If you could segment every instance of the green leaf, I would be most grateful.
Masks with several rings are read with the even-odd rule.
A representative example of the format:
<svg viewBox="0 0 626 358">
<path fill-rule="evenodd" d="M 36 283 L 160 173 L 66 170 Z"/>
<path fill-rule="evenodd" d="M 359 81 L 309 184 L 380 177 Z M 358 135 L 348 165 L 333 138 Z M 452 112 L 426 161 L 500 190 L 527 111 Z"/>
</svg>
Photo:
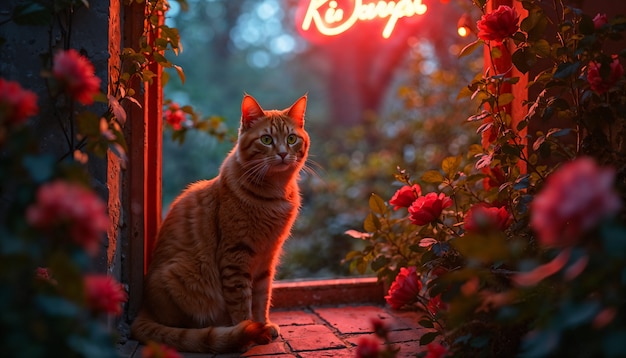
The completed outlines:
<svg viewBox="0 0 626 358">
<path fill-rule="evenodd" d="M 533 67 L 536 62 L 536 54 L 529 48 L 525 47 L 521 47 L 513 53 L 512 57 L 512 61 L 516 68 L 521 72 L 525 74 Z"/>
<path fill-rule="evenodd" d="M 100 117 L 94 113 L 89 111 L 85 111 L 80 113 L 77 117 L 77 121 L 78 125 L 79 133 L 85 136 L 100 136 Z"/>
<path fill-rule="evenodd" d="M 172 66 L 175 68 L 180 79 L 182 84 L 184 84 L 186 78 L 183 70 L 181 66 L 175 65 Z"/>
<path fill-rule="evenodd" d="M 419 341 L 420 345 L 424 346 L 427 345 L 435 340 L 440 334 L 439 332 L 429 332 L 424 334 L 423 334 Z"/>
<path fill-rule="evenodd" d="M 550 356 L 557 347 L 560 340 L 560 332 L 556 329 L 546 329 L 542 330 L 537 330 L 533 332 L 533 334 L 526 335 L 522 343 L 522 355 L 526 357 L 541 357 Z"/>
<path fill-rule="evenodd" d="M 32 155 L 24 156 L 22 164 L 36 183 L 42 183 L 48 181 L 52 176 L 54 172 L 56 161 L 52 154 L 43 154 L 36 156 Z"/>
<path fill-rule="evenodd" d="M 418 322 L 420 326 L 424 327 L 425 328 L 434 328 L 434 325 L 432 321 L 428 319 L 423 319 Z"/>
<path fill-rule="evenodd" d="M 444 178 L 440 172 L 436 170 L 430 170 L 426 172 L 421 176 L 421 180 L 428 183 L 439 184 L 443 182 Z"/>
<path fill-rule="evenodd" d="M 369 201 L 369 206 L 372 211 L 373 212 L 379 214 L 383 214 L 387 212 L 387 208 L 384 201 L 381 197 L 374 193 L 371 194 Z"/>
<path fill-rule="evenodd" d="M 623 239 L 626 237 L 626 228 L 620 225 L 616 225 L 615 223 L 606 223 L 601 226 L 601 234 L 602 240 L 606 253 L 610 256 L 618 258 L 626 258 L 626 240 Z"/>
<path fill-rule="evenodd" d="M 483 234 L 479 235 L 475 234 L 467 234 L 463 237 L 454 240 L 453 245 L 468 261 L 476 261 L 486 263 L 490 263 L 507 258 L 509 250 L 508 249 L 507 243 L 503 234 L 493 233 L 495 234 Z"/>
<path fill-rule="evenodd" d="M 586 35 L 590 35 L 594 33 L 595 31 L 595 26 L 592 17 L 586 14 L 582 14 L 581 20 L 579 24 L 579 29 L 582 34 Z"/>
<path fill-rule="evenodd" d="M 551 48 L 549 43 L 544 39 L 539 39 L 532 44 L 532 48 L 539 57 L 546 58 L 550 56 L 551 52 Z"/>
<path fill-rule="evenodd" d="M 52 9 L 49 8 L 38 2 L 26 2 L 28 3 L 17 4 L 13 10 L 12 19 L 17 25 L 50 25 L 52 21 Z"/>
<path fill-rule="evenodd" d="M 511 93 L 504 93 L 498 96 L 498 105 L 500 106 L 504 106 L 510 103 L 514 100 L 514 95 Z"/>
<path fill-rule="evenodd" d="M 497 47 L 493 47 L 491 50 L 491 56 L 495 59 L 499 59 L 502 55 L 502 51 Z"/>
<path fill-rule="evenodd" d="M 172 67 L 172 63 L 164 56 L 160 53 L 156 52 L 152 54 L 154 55 L 153 56 L 154 60 L 162 66 L 166 68 Z"/>
<path fill-rule="evenodd" d="M 449 157 L 445 158 L 442 162 L 442 168 L 449 178 L 453 178 L 456 174 L 458 171 L 461 164 L 462 158 L 461 156 L 457 156 L 453 157 Z"/>
<path fill-rule="evenodd" d="M 483 44 L 483 40 L 477 40 L 465 46 L 460 52 L 458 56 L 460 58 L 464 57 L 472 53 L 479 47 Z"/>
<path fill-rule="evenodd" d="M 557 68 L 556 72 L 554 73 L 553 78 L 558 79 L 566 79 L 577 74 L 578 73 L 578 69 L 580 65 L 579 62 L 569 63 L 571 62 L 566 62 L 558 65 Z"/>
<path fill-rule="evenodd" d="M 390 261 L 387 257 L 383 256 L 378 256 L 372 261 L 370 265 L 373 271 L 378 271 L 387 265 Z"/>
<path fill-rule="evenodd" d="M 35 297 L 35 302 L 38 307 L 44 312 L 49 315 L 54 316 L 74 317 L 78 315 L 80 311 L 78 306 L 71 302 L 61 297 L 55 296 L 48 296 L 40 295 Z"/>
<path fill-rule="evenodd" d="M 366 218 L 364 222 L 364 227 L 365 231 L 372 233 L 377 231 L 380 227 L 380 222 L 376 216 L 371 213 L 369 213 Z"/>
</svg>

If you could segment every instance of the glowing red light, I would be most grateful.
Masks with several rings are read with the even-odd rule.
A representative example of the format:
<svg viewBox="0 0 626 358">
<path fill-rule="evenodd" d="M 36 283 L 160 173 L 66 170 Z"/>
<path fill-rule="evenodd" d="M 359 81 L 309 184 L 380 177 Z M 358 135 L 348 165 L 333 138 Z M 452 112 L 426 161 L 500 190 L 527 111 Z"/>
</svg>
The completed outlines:
<svg viewBox="0 0 626 358">
<path fill-rule="evenodd" d="M 364 0 L 310 0 L 301 2 L 300 15 L 296 17 L 301 30 L 305 33 L 314 31 L 325 36 L 337 36 L 347 31 L 359 22 L 364 22 L 378 19 L 384 21 L 384 27 L 381 35 L 384 39 L 390 37 L 399 19 L 423 15 L 427 10 L 427 6 L 423 4 L 421 0 L 410 0 L 388 1 L 381 0 L 364 3 Z"/>
</svg>

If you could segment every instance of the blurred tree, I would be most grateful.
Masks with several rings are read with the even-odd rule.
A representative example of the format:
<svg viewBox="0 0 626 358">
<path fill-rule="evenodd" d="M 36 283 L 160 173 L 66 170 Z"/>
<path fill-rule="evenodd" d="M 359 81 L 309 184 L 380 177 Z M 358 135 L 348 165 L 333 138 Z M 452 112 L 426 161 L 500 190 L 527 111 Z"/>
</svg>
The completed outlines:
<svg viewBox="0 0 626 358">
<path fill-rule="evenodd" d="M 184 49 L 177 62 L 186 70 L 187 78 L 184 87 L 173 74 L 164 94 L 182 105 L 191 104 L 201 112 L 225 117 L 233 137 L 239 124 L 241 98 L 244 91 L 254 95 L 265 108 L 283 108 L 306 91 L 309 95 L 306 126 L 312 137 L 311 159 L 319 164 L 318 175 L 304 174 L 303 190 L 304 206 L 291 238 L 287 243 L 278 278 L 347 276 L 348 270 L 340 262 L 359 242 L 345 235 L 345 230 L 359 228 L 367 211 L 367 201 L 372 192 L 384 194 L 389 188 L 389 181 L 399 165 L 414 173 L 429 168 L 446 156 L 459 154 L 457 148 L 469 141 L 471 128 L 457 125 L 465 119 L 455 113 L 467 113 L 467 103 L 455 100 L 458 89 L 469 81 L 476 58 L 456 59 L 460 41 L 455 33 L 457 20 L 463 8 L 455 3 L 444 5 L 437 1 L 428 2 L 428 13 L 416 22 L 398 23 L 391 39 L 383 40 L 380 35 L 382 29 L 358 30 L 346 39 L 335 39 L 324 44 L 308 44 L 296 30 L 297 0 L 228 1 L 224 0 L 189 0 L 190 12 L 171 11 L 169 19 L 179 28 Z M 183 146 L 168 140 L 164 140 L 163 179 L 164 211 L 172 199 L 191 181 L 215 176 L 221 162 L 232 145 L 229 141 L 221 143 L 202 133 L 189 133 Z"/>
<path fill-rule="evenodd" d="M 368 113 L 379 113 L 389 87 L 393 82 L 396 72 L 406 60 L 409 49 L 409 45 L 426 41 L 433 45 L 440 63 L 449 64 L 457 54 L 450 54 L 449 47 L 457 42 L 457 22 L 463 11 L 462 7 L 451 3 L 444 4 L 439 1 L 429 1 L 425 14 L 407 18 L 400 18 L 389 38 L 383 38 L 382 33 L 387 23 L 388 19 L 377 19 L 355 23 L 350 29 L 334 37 L 314 39 L 308 50 L 308 55 L 302 57 L 309 67 L 320 73 L 324 79 L 326 93 L 330 109 L 330 118 L 333 123 L 343 126 L 352 126 L 361 124 Z M 298 6 L 306 6 L 311 1 L 298 1 Z M 452 26 L 441 26 L 448 23 Z"/>
</svg>

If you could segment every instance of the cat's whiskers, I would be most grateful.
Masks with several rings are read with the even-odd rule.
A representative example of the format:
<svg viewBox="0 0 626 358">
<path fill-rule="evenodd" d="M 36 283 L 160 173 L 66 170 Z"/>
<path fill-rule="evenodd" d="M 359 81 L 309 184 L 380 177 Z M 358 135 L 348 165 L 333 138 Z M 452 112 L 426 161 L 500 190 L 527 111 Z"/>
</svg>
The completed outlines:
<svg viewBox="0 0 626 358">
<path fill-rule="evenodd" d="M 310 158 L 310 155 L 309 157 L 302 168 L 302 171 L 310 176 L 320 180 L 320 181 L 325 182 L 325 181 L 322 177 L 318 172 L 317 170 L 319 170 L 324 171 L 323 167 L 318 163 Z"/>
<path fill-rule="evenodd" d="M 242 176 L 242 181 L 248 181 L 253 183 L 257 185 L 261 183 L 267 173 L 269 169 L 269 165 L 267 162 L 267 158 L 262 158 L 260 159 L 252 160 L 244 164 L 245 171 Z"/>
</svg>

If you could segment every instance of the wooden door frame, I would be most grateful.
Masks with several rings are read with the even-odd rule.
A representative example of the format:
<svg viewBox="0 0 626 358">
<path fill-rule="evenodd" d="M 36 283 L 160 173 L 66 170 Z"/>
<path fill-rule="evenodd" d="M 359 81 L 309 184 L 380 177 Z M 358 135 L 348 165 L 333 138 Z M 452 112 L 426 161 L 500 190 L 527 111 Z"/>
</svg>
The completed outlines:
<svg viewBox="0 0 626 358">
<path fill-rule="evenodd" d="M 163 101 L 161 76 L 162 67 L 155 63 L 149 69 L 156 74 L 151 83 L 136 81 L 132 86 L 136 94 L 135 98 L 142 106 L 130 105 L 126 108 L 128 117 L 125 133 L 129 148 L 128 161 L 124 183 L 124 207 L 126 220 L 127 258 L 128 264 L 126 270 L 129 291 L 128 314 L 129 319 L 134 318 L 140 306 L 143 287 L 143 277 L 147 270 L 156 238 L 157 231 L 161 223 L 162 199 L 162 112 Z M 145 18 L 146 4 L 134 2 L 130 5 L 124 6 L 123 27 L 123 37 L 124 47 L 136 47 L 142 36 L 146 35 L 145 28 Z"/>
</svg>

